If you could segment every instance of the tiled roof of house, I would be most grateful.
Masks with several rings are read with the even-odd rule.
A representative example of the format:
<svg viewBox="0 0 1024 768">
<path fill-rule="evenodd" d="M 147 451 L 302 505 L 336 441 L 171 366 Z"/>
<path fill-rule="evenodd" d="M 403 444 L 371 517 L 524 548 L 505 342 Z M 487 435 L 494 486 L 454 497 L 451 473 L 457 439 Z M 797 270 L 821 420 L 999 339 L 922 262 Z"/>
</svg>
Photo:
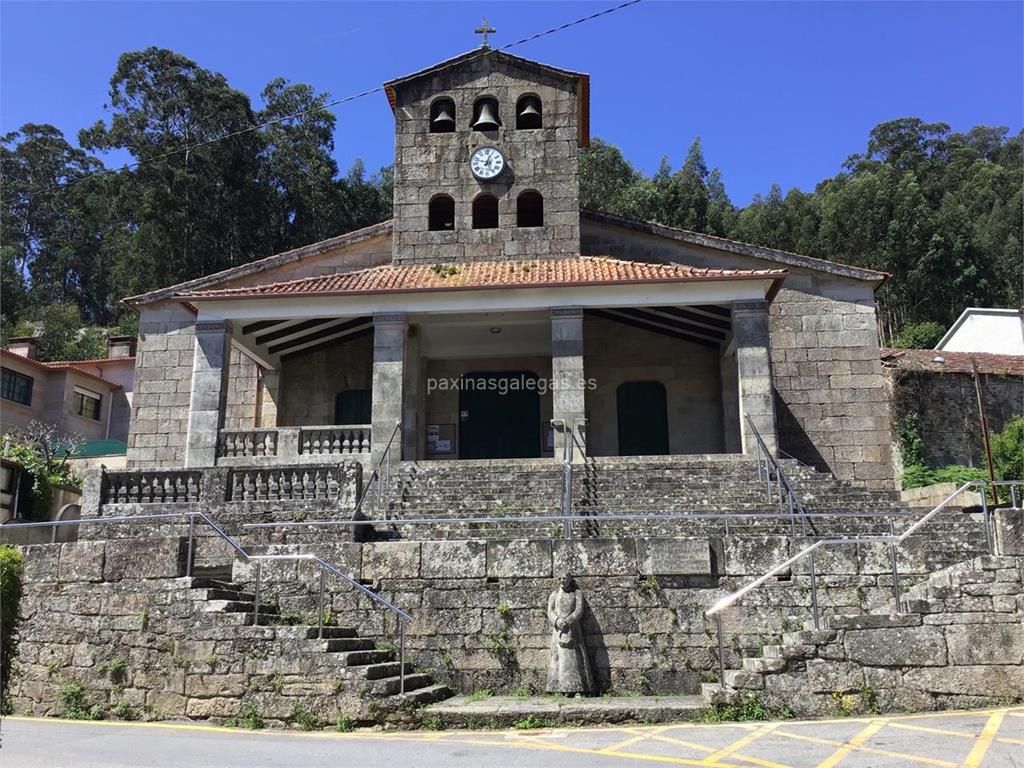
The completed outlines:
<svg viewBox="0 0 1024 768">
<path fill-rule="evenodd" d="M 363 294 L 371 293 L 582 286 L 641 283 L 692 282 L 743 279 L 768 279 L 780 282 L 787 273 L 784 269 L 719 269 L 625 261 L 602 257 L 584 256 L 555 260 L 509 260 L 456 263 L 441 265 L 387 265 L 351 272 L 312 277 L 277 283 L 224 289 L 200 290 L 177 295 L 184 299 L 211 298 L 246 298 L 272 296 Z"/>
<path fill-rule="evenodd" d="M 72 370 L 82 375 L 107 385 L 112 389 L 123 389 L 122 385 L 118 383 L 91 372 L 80 366 L 91 361 L 63 361 L 46 363 L 13 353 L 5 348 L 0 348 L 0 359 L 5 359 L 23 362 L 38 369 L 54 371 L 62 371 Z"/>
<path fill-rule="evenodd" d="M 978 373 L 1004 375 L 1024 375 L 1024 356 L 983 353 L 954 352 L 931 349 L 903 349 L 881 348 L 881 357 L 884 367 L 910 371 L 945 373 L 972 373 L 972 360 L 977 364 Z"/>
</svg>

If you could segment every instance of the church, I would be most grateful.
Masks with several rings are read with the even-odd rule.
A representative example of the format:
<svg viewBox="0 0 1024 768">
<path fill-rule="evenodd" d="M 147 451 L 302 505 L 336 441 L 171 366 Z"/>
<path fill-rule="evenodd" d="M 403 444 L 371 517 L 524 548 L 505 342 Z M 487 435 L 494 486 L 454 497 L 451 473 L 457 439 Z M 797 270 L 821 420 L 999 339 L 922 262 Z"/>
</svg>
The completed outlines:
<svg viewBox="0 0 1024 768">
<path fill-rule="evenodd" d="M 857 486 L 892 488 L 890 425 L 878 345 L 874 293 L 887 274 L 580 208 L 579 153 L 590 141 L 590 77 L 485 46 L 384 84 L 395 123 L 394 219 L 204 277 L 125 299 L 141 320 L 128 446 L 128 467 L 142 469 L 332 462 L 351 457 L 369 466 L 384 456 L 414 462 L 664 456 L 752 454 L 757 433 L 772 452 L 801 460 Z"/>
</svg>

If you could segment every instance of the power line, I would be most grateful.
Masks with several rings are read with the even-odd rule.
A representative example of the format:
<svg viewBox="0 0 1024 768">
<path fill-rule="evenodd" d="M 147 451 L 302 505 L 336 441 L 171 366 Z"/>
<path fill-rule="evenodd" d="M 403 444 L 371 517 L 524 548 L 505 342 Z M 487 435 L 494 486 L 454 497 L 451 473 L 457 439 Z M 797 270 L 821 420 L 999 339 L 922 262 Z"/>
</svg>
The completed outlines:
<svg viewBox="0 0 1024 768">
<path fill-rule="evenodd" d="M 378 86 L 342 98 L 336 99 L 314 107 L 269 120 L 227 133 L 217 137 L 182 147 L 111 169 L 106 169 L 71 180 L 28 192 L 11 202 L 24 202 L 40 194 L 70 187 L 91 179 L 120 173 L 153 162 L 186 153 L 226 140 L 309 114 L 345 104 L 384 91 L 384 86 Z M 480 50 L 480 57 L 507 50 L 555 33 L 568 29 L 640 3 L 643 0 L 628 0 L 619 4 L 563 24 L 545 30 L 493 49 L 489 48 Z M 470 59 L 457 62 L 461 65 Z"/>
</svg>

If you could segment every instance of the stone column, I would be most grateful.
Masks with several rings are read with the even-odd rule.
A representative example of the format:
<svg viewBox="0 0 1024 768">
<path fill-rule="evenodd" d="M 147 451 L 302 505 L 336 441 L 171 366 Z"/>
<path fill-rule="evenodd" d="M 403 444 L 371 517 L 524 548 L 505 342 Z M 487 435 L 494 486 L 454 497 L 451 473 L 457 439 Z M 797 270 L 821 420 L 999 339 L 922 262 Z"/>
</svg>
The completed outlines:
<svg viewBox="0 0 1024 768">
<path fill-rule="evenodd" d="M 411 326 L 407 334 L 403 383 L 404 391 L 403 395 L 404 407 L 402 420 L 403 424 L 403 446 L 402 455 L 410 460 L 417 460 L 420 456 L 420 436 L 423 429 L 422 418 L 421 394 L 424 386 L 422 379 L 419 329 L 415 326 Z"/>
<path fill-rule="evenodd" d="M 555 427 L 555 446 L 554 455 L 557 460 L 563 460 L 565 441 L 570 429 L 573 442 L 572 461 L 582 462 L 586 454 L 585 393 L 585 381 L 583 355 L 583 309 L 578 307 L 551 308 L 552 350 L 552 392 L 553 420 L 565 420 L 565 430 L 559 425 Z"/>
<path fill-rule="evenodd" d="M 771 369 L 768 306 L 766 301 L 735 302 L 732 307 L 733 336 L 735 341 L 739 399 L 739 412 L 742 440 L 742 448 L 745 453 L 752 454 L 756 451 L 756 440 L 746 417 L 751 419 L 772 453 L 777 451 L 777 432 Z"/>
<path fill-rule="evenodd" d="M 376 462 L 382 455 L 397 422 L 403 419 L 403 383 L 407 327 L 406 313 L 383 313 L 374 315 L 373 365 L 372 378 L 372 461 Z M 392 461 L 399 460 L 402 452 L 402 438 L 400 434 L 392 444 Z"/>
<path fill-rule="evenodd" d="M 216 454 L 219 432 L 223 423 L 230 365 L 231 339 L 231 325 L 226 321 L 201 321 L 196 323 L 185 457 L 185 466 L 190 467 L 213 467 L 216 463 Z"/>
<path fill-rule="evenodd" d="M 723 448 L 726 453 L 742 453 L 741 434 L 738 395 L 737 360 L 734 352 L 730 351 L 720 357 L 719 362 L 722 397 L 723 429 Z"/>
</svg>

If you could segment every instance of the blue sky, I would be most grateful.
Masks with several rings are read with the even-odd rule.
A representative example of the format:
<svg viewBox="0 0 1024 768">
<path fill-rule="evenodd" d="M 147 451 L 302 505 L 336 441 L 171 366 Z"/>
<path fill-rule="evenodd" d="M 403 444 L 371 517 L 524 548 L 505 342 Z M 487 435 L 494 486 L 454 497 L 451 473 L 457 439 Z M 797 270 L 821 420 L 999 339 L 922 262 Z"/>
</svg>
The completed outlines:
<svg viewBox="0 0 1024 768">
<path fill-rule="evenodd" d="M 650 173 L 665 154 L 677 167 L 694 136 L 702 136 L 708 165 L 721 167 L 728 192 L 739 205 L 775 183 L 807 189 L 838 170 L 847 155 L 864 147 L 869 129 L 879 122 L 907 115 L 948 122 L 957 131 L 982 123 L 1021 129 L 1024 62 L 1022 2 L 886 2 L 660 2 L 650 1 L 516 48 L 512 53 L 592 74 L 592 134 L 618 144 L 634 164 Z M 607 2 L 198 2 L 3 2 L 0 6 L 0 130 L 7 133 L 28 121 L 53 123 L 75 141 L 77 131 L 103 117 L 108 85 L 119 53 L 154 45 L 173 49 L 218 72 L 255 100 L 265 83 L 277 76 L 308 83 L 341 98 L 477 46 L 472 30 L 485 14 L 498 31 L 491 41 L 500 45 L 615 4 Z M 371 170 L 392 161 L 392 116 L 382 93 L 337 108 L 336 156 L 343 169 L 360 156 Z"/>
</svg>

